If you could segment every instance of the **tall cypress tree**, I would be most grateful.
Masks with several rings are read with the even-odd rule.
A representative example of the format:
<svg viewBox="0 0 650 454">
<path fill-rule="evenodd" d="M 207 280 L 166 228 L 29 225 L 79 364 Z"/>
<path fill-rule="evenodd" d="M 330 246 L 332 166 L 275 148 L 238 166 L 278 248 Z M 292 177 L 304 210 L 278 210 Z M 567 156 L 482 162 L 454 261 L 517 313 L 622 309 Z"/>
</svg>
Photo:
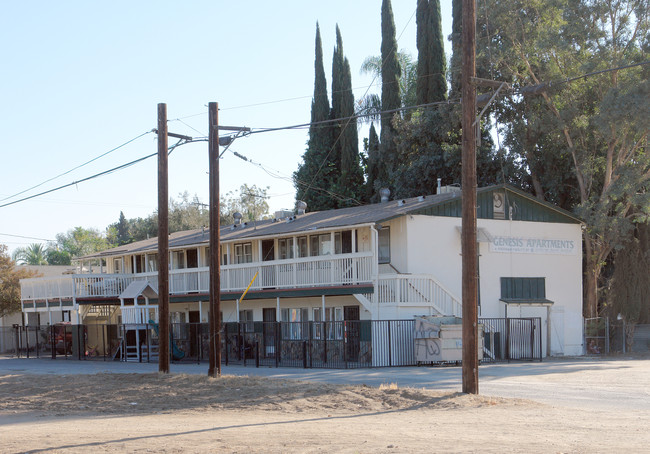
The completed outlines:
<svg viewBox="0 0 650 454">
<path fill-rule="evenodd" d="M 431 76 L 429 82 L 429 102 L 437 102 L 447 99 L 446 66 L 446 58 L 444 50 L 444 40 L 442 30 L 440 4 L 440 0 L 429 0 L 429 29 L 430 37 L 429 42 L 431 55 L 429 73 Z"/>
<path fill-rule="evenodd" d="M 460 99 L 461 87 L 461 70 L 462 48 L 462 0 L 453 0 L 452 5 L 452 31 L 451 38 L 452 54 L 450 63 L 451 99 Z"/>
<path fill-rule="evenodd" d="M 416 85 L 416 99 L 418 105 L 426 103 L 428 98 L 428 90 L 427 79 L 430 55 L 429 50 L 429 35 L 427 31 L 428 25 L 428 6 L 429 0 L 417 0 L 416 17 L 416 44 L 418 51 L 417 80 Z"/>
<path fill-rule="evenodd" d="M 380 145 L 379 138 L 373 123 L 371 123 L 368 139 L 365 142 L 365 146 L 367 155 L 366 172 L 367 177 L 366 188 L 366 201 L 371 201 L 376 202 L 379 198 L 375 186 L 379 186 L 378 177 L 378 173 L 381 162 L 379 149 Z"/>
<path fill-rule="evenodd" d="M 416 12 L 418 59 L 417 103 L 422 104 L 441 101 L 447 98 L 446 73 L 446 63 L 441 22 L 440 5 L 439 0 L 419 0 Z"/>
<path fill-rule="evenodd" d="M 311 124 L 309 134 L 308 148 L 303 156 L 303 162 L 293 176 L 297 200 L 302 200 L 306 202 L 309 210 L 315 211 L 329 209 L 335 206 L 330 196 L 322 192 L 319 188 L 329 189 L 334 183 L 333 179 L 335 175 L 336 164 L 329 155 L 332 148 L 333 142 L 332 128 L 328 125 L 313 124 L 330 119 L 330 107 L 323 61 L 322 44 L 319 26 L 317 22 L 315 44 L 315 80 L 311 111 Z"/>
<path fill-rule="evenodd" d="M 339 27 L 336 25 L 336 46 L 334 50 L 332 73 L 332 108 L 331 115 L 333 119 L 341 119 L 335 125 L 334 145 L 329 158 L 334 162 L 340 164 L 340 172 L 337 183 L 334 188 L 337 193 L 347 198 L 346 200 L 339 200 L 336 206 L 341 207 L 355 205 L 354 201 L 363 198 L 363 174 L 360 164 L 360 157 L 358 143 L 357 120 L 348 118 L 355 115 L 354 104 L 354 97 L 352 92 L 351 73 L 348 59 L 344 56 L 342 39 Z"/>
<path fill-rule="evenodd" d="M 382 69 L 381 67 L 382 86 L 381 101 L 382 111 L 393 110 L 401 107 L 401 102 L 399 89 L 400 67 L 397 55 L 398 50 L 395 36 L 396 32 L 391 4 L 390 0 L 383 0 L 381 11 L 381 28 L 382 32 L 381 53 Z M 381 124 L 379 152 L 380 158 L 377 162 L 376 176 L 377 180 L 370 189 L 376 191 L 383 186 L 388 186 L 389 175 L 393 172 L 397 159 L 397 147 L 395 143 L 395 129 L 392 123 L 394 113 L 381 115 Z"/>
</svg>

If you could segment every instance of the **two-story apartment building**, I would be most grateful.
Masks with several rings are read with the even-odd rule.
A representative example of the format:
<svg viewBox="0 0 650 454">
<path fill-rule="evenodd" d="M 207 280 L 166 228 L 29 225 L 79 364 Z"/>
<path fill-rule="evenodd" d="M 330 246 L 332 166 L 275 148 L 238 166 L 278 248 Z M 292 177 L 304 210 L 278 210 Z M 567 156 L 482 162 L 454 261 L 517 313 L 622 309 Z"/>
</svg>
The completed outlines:
<svg viewBox="0 0 650 454">
<path fill-rule="evenodd" d="M 321 212 L 278 213 L 275 219 L 221 227 L 221 302 L 223 322 L 256 322 L 295 322 L 287 331 L 300 330 L 300 321 L 327 322 L 367 320 L 407 320 L 419 316 L 451 315 L 461 317 L 461 291 L 460 192 L 450 188 L 440 194 Z M 582 355 L 581 221 L 571 214 L 504 184 L 478 189 L 479 317 L 541 317 L 543 355 Z M 153 238 L 78 258 L 78 266 L 88 272 L 65 276 L 22 280 L 22 306 L 25 313 L 38 313 L 42 324 L 68 320 L 75 324 L 140 324 L 157 319 L 157 238 Z M 209 237 L 207 228 L 170 234 L 170 313 L 172 323 L 208 322 Z M 286 332 L 282 336 L 302 336 L 297 332 Z M 250 289 L 242 301 L 242 293 L 250 284 Z"/>
</svg>

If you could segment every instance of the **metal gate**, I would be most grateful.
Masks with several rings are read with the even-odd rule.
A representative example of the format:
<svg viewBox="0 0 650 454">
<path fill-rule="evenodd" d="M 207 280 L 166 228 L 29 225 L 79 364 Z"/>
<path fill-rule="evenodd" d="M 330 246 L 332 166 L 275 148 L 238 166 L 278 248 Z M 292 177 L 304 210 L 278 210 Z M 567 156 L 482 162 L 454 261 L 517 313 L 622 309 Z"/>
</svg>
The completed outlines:
<svg viewBox="0 0 650 454">
<path fill-rule="evenodd" d="M 541 317 L 532 318 L 480 318 L 478 322 L 484 326 L 484 353 L 483 362 L 493 362 L 517 360 L 542 360 L 542 340 Z"/>
</svg>

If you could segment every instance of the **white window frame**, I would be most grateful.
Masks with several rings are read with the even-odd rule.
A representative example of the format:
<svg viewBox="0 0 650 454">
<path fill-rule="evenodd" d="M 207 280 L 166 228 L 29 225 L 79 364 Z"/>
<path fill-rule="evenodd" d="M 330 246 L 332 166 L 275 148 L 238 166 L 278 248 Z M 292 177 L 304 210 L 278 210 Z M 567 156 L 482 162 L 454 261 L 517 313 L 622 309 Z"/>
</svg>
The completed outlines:
<svg viewBox="0 0 650 454">
<path fill-rule="evenodd" d="M 234 243 L 234 263 L 237 264 L 248 263 L 252 263 L 252 242 L 248 242 L 244 243 Z"/>
</svg>

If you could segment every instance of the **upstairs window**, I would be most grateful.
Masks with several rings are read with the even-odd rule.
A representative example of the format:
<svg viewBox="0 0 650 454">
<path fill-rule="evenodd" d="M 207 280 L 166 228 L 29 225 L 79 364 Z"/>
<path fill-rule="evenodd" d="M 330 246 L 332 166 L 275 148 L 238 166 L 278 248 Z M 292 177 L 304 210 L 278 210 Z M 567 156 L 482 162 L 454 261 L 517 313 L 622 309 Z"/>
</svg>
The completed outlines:
<svg viewBox="0 0 650 454">
<path fill-rule="evenodd" d="M 297 237 L 298 255 L 298 257 L 308 257 L 308 238 L 307 236 Z"/>
<path fill-rule="evenodd" d="M 293 238 L 283 238 L 278 240 L 279 255 L 279 259 L 289 259 L 293 258 Z"/>
<path fill-rule="evenodd" d="M 390 227 L 384 227 L 378 231 L 378 262 L 381 264 L 385 264 L 390 263 L 391 259 L 390 250 Z"/>
<path fill-rule="evenodd" d="M 174 251 L 172 254 L 172 269 L 184 269 L 186 268 L 185 259 L 185 251 Z"/>
<path fill-rule="evenodd" d="M 158 268 L 158 256 L 157 252 L 152 254 L 147 254 L 147 271 L 150 272 L 156 272 Z"/>
<path fill-rule="evenodd" d="M 239 243 L 234 245 L 234 263 L 237 264 L 248 263 L 252 263 L 252 243 Z"/>
</svg>

